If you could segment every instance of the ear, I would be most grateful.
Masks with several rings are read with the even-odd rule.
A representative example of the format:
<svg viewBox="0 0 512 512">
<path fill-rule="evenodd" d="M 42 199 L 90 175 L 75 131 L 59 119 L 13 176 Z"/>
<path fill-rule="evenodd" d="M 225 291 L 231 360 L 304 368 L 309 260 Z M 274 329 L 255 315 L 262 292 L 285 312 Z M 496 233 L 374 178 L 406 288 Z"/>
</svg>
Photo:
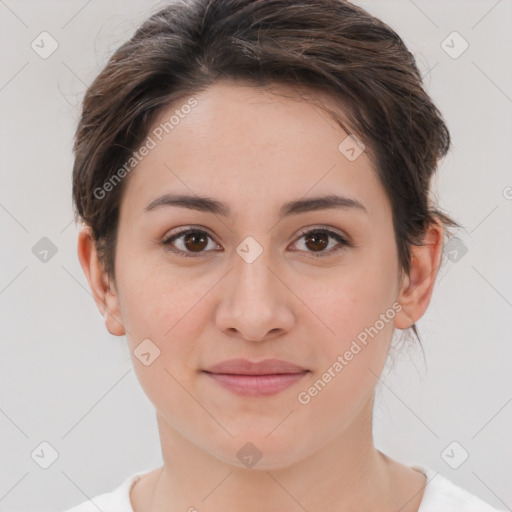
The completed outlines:
<svg viewBox="0 0 512 512">
<path fill-rule="evenodd" d="M 395 315 L 394 324 L 397 329 L 405 329 L 410 327 L 423 316 L 430 302 L 441 259 L 444 233 L 443 225 L 437 221 L 430 225 L 424 236 L 422 246 L 411 246 L 411 269 L 409 275 L 404 276 L 401 283 L 397 301 L 402 306 L 402 310 Z"/>
<path fill-rule="evenodd" d="M 111 334 L 118 336 L 125 335 L 125 330 L 120 311 L 119 299 L 115 287 L 104 271 L 98 256 L 91 227 L 86 226 L 81 229 L 78 238 L 78 255 L 80 263 L 88 281 L 96 304 L 101 314 L 104 318 L 106 327 Z"/>
</svg>

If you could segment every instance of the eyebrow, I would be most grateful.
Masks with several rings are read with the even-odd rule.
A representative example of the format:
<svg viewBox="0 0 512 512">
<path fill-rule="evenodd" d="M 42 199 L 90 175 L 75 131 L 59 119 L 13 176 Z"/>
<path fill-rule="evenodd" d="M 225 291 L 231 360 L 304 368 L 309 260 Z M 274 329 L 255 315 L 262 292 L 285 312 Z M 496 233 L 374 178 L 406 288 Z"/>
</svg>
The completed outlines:
<svg viewBox="0 0 512 512">
<path fill-rule="evenodd" d="M 284 217 L 302 213 L 330 209 L 358 210 L 368 214 L 366 207 L 356 199 L 338 195 L 330 194 L 331 195 L 320 196 L 297 200 L 286 203 L 280 208 L 280 217 Z M 153 200 L 145 207 L 144 212 L 148 212 L 163 207 L 180 207 L 203 212 L 217 214 L 228 218 L 231 214 L 229 206 L 212 198 L 204 196 L 167 193 Z"/>
</svg>

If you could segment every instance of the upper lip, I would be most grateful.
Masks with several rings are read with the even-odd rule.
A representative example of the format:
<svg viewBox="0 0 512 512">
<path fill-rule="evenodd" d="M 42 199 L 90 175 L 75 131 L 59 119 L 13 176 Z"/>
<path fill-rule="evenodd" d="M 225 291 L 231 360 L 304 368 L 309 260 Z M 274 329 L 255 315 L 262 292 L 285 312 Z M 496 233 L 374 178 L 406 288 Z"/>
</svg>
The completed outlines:
<svg viewBox="0 0 512 512">
<path fill-rule="evenodd" d="M 241 375 L 259 375 L 280 374 L 303 373 L 306 369 L 287 361 L 276 359 L 267 359 L 257 362 L 253 362 L 246 359 L 238 358 L 224 361 L 210 367 L 204 371 L 211 373 L 236 374 Z"/>
</svg>

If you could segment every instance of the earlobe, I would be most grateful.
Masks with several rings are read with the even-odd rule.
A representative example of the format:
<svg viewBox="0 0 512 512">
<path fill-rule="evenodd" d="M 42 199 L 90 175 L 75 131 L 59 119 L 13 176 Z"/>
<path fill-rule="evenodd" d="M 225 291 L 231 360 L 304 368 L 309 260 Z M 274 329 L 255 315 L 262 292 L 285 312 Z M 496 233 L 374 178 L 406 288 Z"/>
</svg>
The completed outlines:
<svg viewBox="0 0 512 512">
<path fill-rule="evenodd" d="M 79 260 L 87 279 L 96 304 L 101 314 L 104 318 L 106 327 L 111 334 L 118 336 L 124 335 L 125 331 L 120 312 L 120 307 L 117 292 L 104 270 L 98 256 L 91 227 L 87 225 L 81 229 L 78 238 L 78 244 L 77 248 Z"/>
<path fill-rule="evenodd" d="M 403 308 L 395 317 L 394 326 L 399 329 L 405 329 L 411 326 L 423 316 L 430 302 L 441 259 L 444 231 L 442 225 L 438 221 L 429 227 L 423 239 L 423 246 L 411 246 L 411 266 L 409 274 L 403 277 L 397 299 Z"/>
</svg>

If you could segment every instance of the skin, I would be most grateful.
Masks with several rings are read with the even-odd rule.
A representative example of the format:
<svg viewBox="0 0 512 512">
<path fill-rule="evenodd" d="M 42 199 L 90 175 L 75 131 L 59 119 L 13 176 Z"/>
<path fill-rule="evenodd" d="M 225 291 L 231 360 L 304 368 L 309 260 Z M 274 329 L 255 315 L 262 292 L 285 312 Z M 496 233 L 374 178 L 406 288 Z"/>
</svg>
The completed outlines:
<svg viewBox="0 0 512 512">
<path fill-rule="evenodd" d="M 400 275 L 389 200 L 377 178 L 367 151 L 351 162 L 337 148 L 347 135 L 322 109 L 294 95 L 294 91 L 282 85 L 271 92 L 232 82 L 219 82 L 195 97 L 199 103 L 130 174 L 121 205 L 115 264 L 115 283 L 104 274 L 87 225 L 79 234 L 78 256 L 110 334 L 126 335 L 138 380 L 156 410 L 164 465 L 145 475 L 132 487 L 131 498 L 135 512 L 163 510 L 248 511 L 418 511 L 426 481 L 423 474 L 387 457 L 375 448 L 372 436 L 372 411 L 376 384 L 385 362 L 394 329 L 406 329 L 422 317 L 430 301 L 441 256 L 443 230 L 440 224 L 430 226 L 423 247 L 412 247 L 412 267 L 409 275 Z M 276 395 L 265 397 L 241 397 L 220 386 L 200 370 L 232 357 L 285 359 L 311 371 L 300 381 Z M 307 406 L 298 402 L 297 395 L 313 384 L 350 346 L 359 333 L 376 322 L 396 302 L 402 308 Z M 335 193 L 359 200 L 368 211 L 327 209 L 279 218 L 279 208 L 288 201 Z M 205 195 L 227 204 L 233 213 L 228 217 L 168 205 L 145 213 L 144 207 L 165 192 Z M 205 230 L 212 237 L 204 251 L 194 258 L 174 254 L 161 242 L 178 228 L 191 226 Z M 316 257 L 316 245 L 307 245 L 301 229 L 325 227 L 348 238 L 354 244 L 334 253 L 339 243 L 330 237 L 326 257 Z M 247 236 L 252 236 L 264 250 L 253 263 L 246 263 L 235 250 Z M 146 367 L 132 353 L 147 337 L 160 349 L 160 356 Z M 249 441 L 263 454 L 255 466 L 248 468 L 237 458 L 237 451 Z M 187 250 L 183 237 L 174 242 L 175 249 Z M 172 105 L 154 125 L 167 118 L 178 106 Z"/>
</svg>

